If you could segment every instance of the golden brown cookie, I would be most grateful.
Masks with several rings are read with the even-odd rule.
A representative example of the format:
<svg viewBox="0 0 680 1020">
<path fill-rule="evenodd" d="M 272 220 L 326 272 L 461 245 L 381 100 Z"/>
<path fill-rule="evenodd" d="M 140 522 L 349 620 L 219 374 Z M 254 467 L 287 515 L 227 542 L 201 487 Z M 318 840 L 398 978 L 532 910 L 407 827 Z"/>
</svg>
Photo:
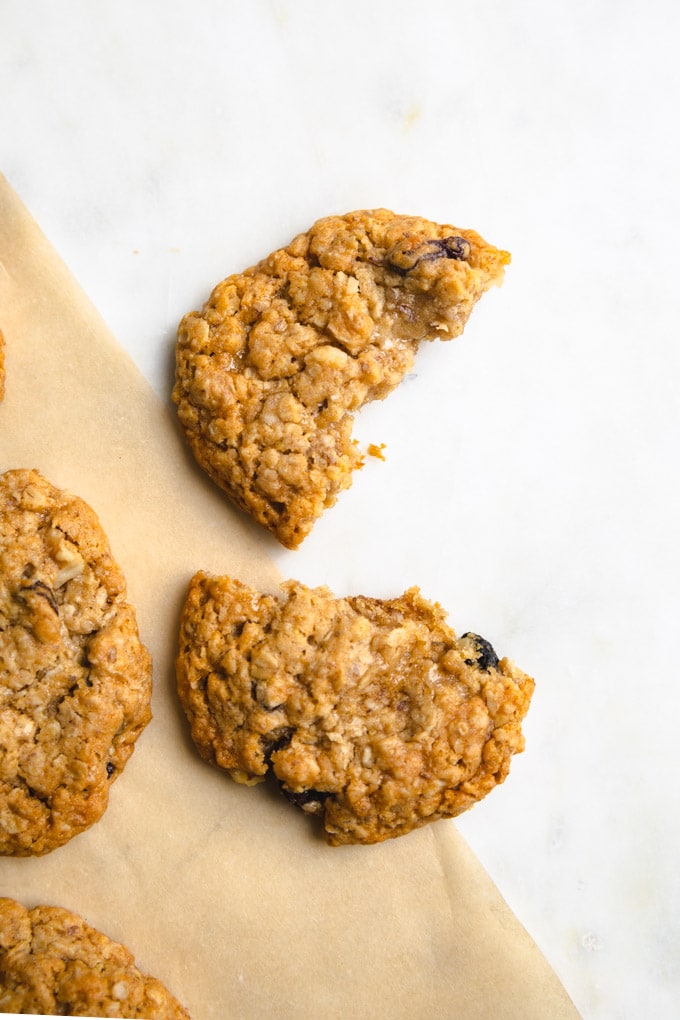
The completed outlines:
<svg viewBox="0 0 680 1020">
<path fill-rule="evenodd" d="M 351 434 L 354 412 L 369 401 L 384 398 L 412 367 L 415 352 L 422 340 L 453 339 L 462 331 L 476 301 L 493 285 L 501 282 L 510 255 L 487 244 L 477 233 L 379 209 L 326 218 L 249 270 L 229 277 L 216 286 L 202 311 L 186 314 L 178 329 L 174 399 L 182 429 L 199 464 L 241 509 L 245 510 L 289 548 L 297 547 L 326 508 L 331 507 L 363 461 Z"/>
<path fill-rule="evenodd" d="M 335 598 L 327 588 L 311 589 L 289 580 L 279 596 L 258 593 L 235 580 L 198 573 L 192 580 L 182 615 L 177 663 L 178 689 L 199 753 L 243 784 L 257 783 L 271 772 L 288 798 L 308 812 L 321 816 L 328 844 L 375 843 L 465 811 L 506 778 L 512 755 L 524 749 L 521 723 L 529 705 L 535 682 L 505 658 L 499 660 L 489 643 L 475 634 L 455 635 L 438 604 L 426 601 L 415 587 L 391 601 L 363 597 Z"/>
<path fill-rule="evenodd" d="M 81 917 L 61 908 L 50 906 L 39 906 L 29 910 L 13 899 L 0 897 L 0 1011 L 10 1013 L 49 1015 L 140 1018 L 147 1020 L 189 1020 L 189 1014 L 159 981 L 140 972 L 129 950 L 88 925 Z"/>
<path fill-rule="evenodd" d="M 123 770 L 138 737 L 150 719 L 151 659 L 138 634 L 135 612 L 126 600 L 126 582 L 110 551 L 108 541 L 94 512 L 83 500 L 52 485 L 35 470 L 13 470 L 0 476 L 0 854 L 20 856 L 50 852 L 96 822 L 107 808 L 110 786 Z"/>
</svg>

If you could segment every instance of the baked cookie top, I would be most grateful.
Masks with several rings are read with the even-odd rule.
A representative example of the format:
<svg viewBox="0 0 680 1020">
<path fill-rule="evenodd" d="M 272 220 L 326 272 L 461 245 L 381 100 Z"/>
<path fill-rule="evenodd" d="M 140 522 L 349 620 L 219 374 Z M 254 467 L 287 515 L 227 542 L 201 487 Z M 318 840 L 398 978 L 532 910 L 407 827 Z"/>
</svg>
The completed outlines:
<svg viewBox="0 0 680 1020">
<path fill-rule="evenodd" d="M 151 662 L 149 653 L 139 640 L 135 612 L 126 600 L 126 583 L 95 513 L 82 499 L 56 488 L 35 470 L 13 470 L 0 476 L 0 851 L 3 855 L 43 854 L 61 845 L 99 819 L 107 807 L 110 786 L 121 773 L 143 728 L 150 721 Z"/>
<path fill-rule="evenodd" d="M 486 243 L 476 232 L 379 209 L 327 217 L 258 264 L 217 284 L 202 311 L 185 315 L 178 329 L 174 397 L 181 426 L 198 462 L 235 503 L 271 531 L 284 546 L 296 548 L 325 509 L 333 505 L 363 460 L 351 435 L 354 412 L 368 401 L 384 398 L 412 367 L 415 351 L 423 340 L 452 339 L 461 333 L 476 301 L 493 285 L 500 283 L 510 256 Z"/>
<path fill-rule="evenodd" d="M 535 682 L 505 658 L 499 660 L 489 642 L 472 633 L 457 638 L 439 605 L 425 600 L 415 587 L 391 601 L 364 597 L 335 598 L 327 588 L 311 589 L 289 580 L 279 595 L 259 594 L 234 579 L 197 573 L 191 581 L 181 620 L 177 666 L 178 690 L 199 752 L 205 759 L 228 771 L 236 781 L 251 784 L 272 773 L 290 800 L 321 819 L 328 844 L 373 843 L 404 834 L 433 820 L 459 815 L 506 778 L 512 755 L 524 749 L 521 723 L 529 705 Z"/>
<path fill-rule="evenodd" d="M 0 898 L 0 1011 L 8 1013 L 30 1013 L 56 1015 L 139 1018 L 150 1020 L 188 1020 L 189 1014 L 159 981 L 140 972 L 129 950 L 88 925 L 80 916 L 58 907 L 39 906 L 29 910 L 13 899 Z"/>
</svg>

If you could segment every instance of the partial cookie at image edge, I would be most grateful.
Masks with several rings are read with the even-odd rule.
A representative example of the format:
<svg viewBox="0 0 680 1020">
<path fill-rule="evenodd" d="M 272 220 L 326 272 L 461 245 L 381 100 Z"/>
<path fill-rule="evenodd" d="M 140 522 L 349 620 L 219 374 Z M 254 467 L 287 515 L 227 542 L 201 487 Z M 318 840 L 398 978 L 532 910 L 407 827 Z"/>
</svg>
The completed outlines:
<svg viewBox="0 0 680 1020">
<path fill-rule="evenodd" d="M 150 654 L 140 640 L 134 608 L 128 603 L 125 578 L 114 558 L 96 513 L 86 502 L 68 491 L 56 488 L 36 470 L 13 469 L 0 475 L 0 744 L 4 750 L 0 766 L 0 854 L 18 856 L 42 855 L 58 848 L 99 820 L 108 806 L 110 788 L 124 768 L 151 716 L 152 664 Z"/>
<path fill-rule="evenodd" d="M 190 1020 L 189 1014 L 160 981 L 140 972 L 129 949 L 89 925 L 82 917 L 60 907 L 40 905 L 29 910 L 12 898 L 0 898 L 0 1011 L 14 1013 L 139 1018 L 143 1020 Z"/>
</svg>

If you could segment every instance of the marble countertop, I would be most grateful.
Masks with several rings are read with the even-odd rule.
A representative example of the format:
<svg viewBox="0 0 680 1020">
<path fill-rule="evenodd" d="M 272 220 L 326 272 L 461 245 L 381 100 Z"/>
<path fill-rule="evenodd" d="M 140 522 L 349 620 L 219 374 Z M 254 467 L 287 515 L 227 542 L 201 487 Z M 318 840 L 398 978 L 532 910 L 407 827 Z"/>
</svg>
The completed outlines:
<svg viewBox="0 0 680 1020">
<path fill-rule="evenodd" d="M 460 341 L 421 349 L 414 372 L 387 402 L 365 408 L 356 424 L 360 443 L 385 443 L 385 461 L 371 460 L 298 551 L 277 553 L 281 573 L 346 594 L 396 595 L 413 583 L 444 606 L 456 631 L 478 630 L 537 679 L 536 695 L 526 725 L 527 747 L 504 786 L 456 823 L 518 917 L 546 955 L 585 1018 L 675 1017 L 680 999 L 680 837 L 675 754 L 680 697 L 676 663 L 680 572 L 678 453 L 680 434 L 677 304 L 680 146 L 679 7 L 667 0 L 434 2 L 315 3 L 311 0 L 179 0 L 94 4 L 85 0 L 5 0 L 0 11 L 0 167 L 144 375 L 167 402 L 176 325 L 184 312 L 200 305 L 215 282 L 255 261 L 325 214 L 378 205 L 472 228 L 514 255 L 503 288 L 484 297 Z"/>
</svg>

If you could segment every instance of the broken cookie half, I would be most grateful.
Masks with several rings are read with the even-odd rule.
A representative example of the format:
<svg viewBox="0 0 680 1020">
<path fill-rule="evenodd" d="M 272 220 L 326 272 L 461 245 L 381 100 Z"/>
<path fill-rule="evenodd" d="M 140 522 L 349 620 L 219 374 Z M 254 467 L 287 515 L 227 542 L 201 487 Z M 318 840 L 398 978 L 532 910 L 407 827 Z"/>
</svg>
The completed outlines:
<svg viewBox="0 0 680 1020">
<path fill-rule="evenodd" d="M 199 464 L 236 504 L 272 532 L 285 547 L 296 548 L 325 510 L 333 505 L 363 460 L 352 437 L 353 413 L 367 402 L 385 397 L 412 367 L 415 353 L 421 341 L 454 338 L 461 333 L 476 301 L 492 286 L 501 283 L 510 255 L 487 244 L 476 232 L 379 209 L 325 218 L 253 267 L 218 284 L 201 311 L 185 315 L 178 329 L 174 394 L 180 425 Z"/>
<path fill-rule="evenodd" d="M 328 844 L 374 843 L 404 834 L 436 819 L 453 817 L 468 809 L 507 777 L 512 755 L 524 749 L 521 724 L 529 705 L 535 682 L 505 658 L 499 659 L 489 642 L 474 634 L 454 635 L 440 606 L 424 599 L 416 587 L 389 601 L 365 597 L 335 598 L 327 588 L 311 589 L 289 580 L 278 595 L 258 593 L 236 580 L 198 572 L 191 581 L 181 620 L 177 666 L 178 691 L 199 753 L 241 783 L 254 784 L 272 773 L 287 797 L 308 813 L 320 816 Z"/>
</svg>

